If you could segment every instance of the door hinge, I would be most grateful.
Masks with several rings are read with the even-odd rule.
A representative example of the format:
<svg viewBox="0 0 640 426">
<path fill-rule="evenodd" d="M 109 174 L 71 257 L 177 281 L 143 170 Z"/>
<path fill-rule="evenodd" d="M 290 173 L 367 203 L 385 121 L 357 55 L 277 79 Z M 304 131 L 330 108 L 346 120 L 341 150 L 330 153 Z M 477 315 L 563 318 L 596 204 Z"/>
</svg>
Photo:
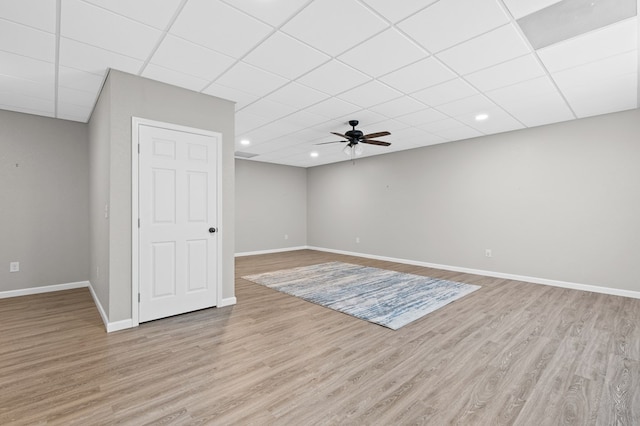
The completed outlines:
<svg viewBox="0 0 640 426">
<path fill-rule="evenodd" d="M 138 144 L 138 153 L 140 153 L 140 144 Z"/>
<path fill-rule="evenodd" d="M 140 293 L 138 293 L 138 303 L 140 303 L 140 298 L 141 300 L 140 296 Z"/>
<path fill-rule="evenodd" d="M 141 221 L 139 217 L 138 219 L 138 227 L 139 229 L 141 225 Z"/>
</svg>

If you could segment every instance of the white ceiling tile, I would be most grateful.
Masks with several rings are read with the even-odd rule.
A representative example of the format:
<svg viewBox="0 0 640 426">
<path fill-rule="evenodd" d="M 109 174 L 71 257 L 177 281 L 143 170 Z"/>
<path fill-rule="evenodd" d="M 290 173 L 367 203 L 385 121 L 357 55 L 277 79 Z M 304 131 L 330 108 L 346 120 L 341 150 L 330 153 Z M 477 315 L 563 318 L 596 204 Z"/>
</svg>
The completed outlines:
<svg viewBox="0 0 640 426">
<path fill-rule="evenodd" d="M 82 42 L 111 51 L 139 59 L 146 59 L 150 52 L 155 46 L 161 34 L 159 30 L 153 28 L 92 5 L 76 0 L 63 0 L 61 12 L 61 35 Z"/>
<path fill-rule="evenodd" d="M 279 89 L 268 96 L 268 99 L 298 108 L 303 109 L 311 105 L 319 102 L 328 98 L 329 96 L 324 93 L 300 84 L 295 82 L 292 82 L 287 85 Z"/>
<path fill-rule="evenodd" d="M 294 107 L 276 102 L 263 98 L 244 108 L 239 112 L 247 113 L 267 118 L 272 121 L 292 113 L 297 109 Z"/>
<path fill-rule="evenodd" d="M 495 107 L 485 108 L 481 111 L 489 116 L 486 120 L 478 121 L 475 118 L 476 113 L 468 113 L 456 117 L 456 119 L 485 134 L 492 134 L 510 131 L 524 128 L 525 126 L 499 107 L 493 106 Z"/>
<path fill-rule="evenodd" d="M 111 68 L 130 73 L 137 74 L 143 64 L 143 61 L 135 59 L 69 39 L 61 37 L 60 42 L 60 49 L 59 60 L 61 65 L 99 75 L 104 76 L 108 68 Z"/>
<path fill-rule="evenodd" d="M 49 0 L 0 0 L 0 15 L 2 18 L 43 30 L 54 34 L 56 30 L 56 2 Z"/>
<path fill-rule="evenodd" d="M 350 50 L 338 57 L 339 60 L 371 76 L 376 77 L 383 75 L 424 58 L 428 55 L 425 51 L 396 30 L 391 28 L 375 36 Z"/>
<path fill-rule="evenodd" d="M 53 87 L 55 80 L 55 70 L 54 64 L 6 52 L 0 51 L 0 74 L 51 85 Z"/>
<path fill-rule="evenodd" d="M 267 152 L 263 149 L 258 149 L 258 147 L 275 138 L 281 138 L 287 135 L 301 130 L 301 126 L 282 120 L 278 120 L 278 121 L 264 125 L 257 129 L 241 135 L 239 139 L 247 139 L 251 141 L 250 148 L 241 148 L 256 153 L 260 153 Z"/>
<path fill-rule="evenodd" d="M 275 27 L 280 25 L 304 7 L 305 3 L 298 0 L 267 0 L 269 1 L 259 0 L 250 1 L 244 0 L 223 0 L 224 2 L 233 6 Z"/>
<path fill-rule="evenodd" d="M 337 98 L 330 98 L 326 100 L 305 109 L 305 111 L 325 117 L 328 119 L 333 119 L 344 115 L 353 113 L 362 109 L 361 107 Z"/>
<path fill-rule="evenodd" d="M 465 81 L 459 78 L 413 93 L 412 96 L 430 106 L 437 106 L 470 96 L 477 94 L 478 92 Z"/>
<path fill-rule="evenodd" d="M 408 127 L 395 132 L 391 135 L 384 138 L 388 142 L 392 143 L 392 149 L 395 150 L 402 149 L 419 145 L 427 145 L 441 141 L 442 139 L 423 130 L 415 127 Z"/>
<path fill-rule="evenodd" d="M 379 129 L 378 123 L 385 121 L 388 118 L 371 110 L 364 109 L 353 113 L 346 114 L 342 116 L 334 118 L 334 122 L 339 123 L 343 123 L 339 127 L 344 126 L 344 131 L 347 131 L 350 127 L 348 123 L 351 120 L 358 120 L 359 122 L 358 129 L 363 131 L 366 134 L 380 131 L 388 129 Z"/>
<path fill-rule="evenodd" d="M 363 0 L 369 5 L 391 22 L 395 23 L 424 8 L 438 0 L 405 0 L 398 2 L 391 2 L 387 0 Z"/>
<path fill-rule="evenodd" d="M 150 62 L 156 65 L 196 77 L 204 80 L 211 81 L 215 79 L 235 62 L 233 58 L 171 35 L 167 35 L 152 57 Z"/>
<path fill-rule="evenodd" d="M 420 102 L 405 96 L 368 108 L 371 110 L 387 117 L 392 118 L 420 111 L 427 109 L 427 106 Z"/>
<path fill-rule="evenodd" d="M 531 127 L 556 122 L 569 120 L 575 117 L 551 81 L 547 76 L 534 79 L 487 92 L 487 96 L 527 126 Z"/>
<path fill-rule="evenodd" d="M 436 121 L 418 126 L 421 129 L 431 133 L 437 133 L 454 129 L 462 127 L 465 127 L 465 125 L 459 121 L 450 117 L 445 119 Z"/>
<path fill-rule="evenodd" d="M 142 76 L 148 78 L 176 86 L 185 88 L 189 90 L 199 91 L 208 84 L 208 81 L 197 77 L 166 68 L 153 64 L 148 64 L 143 71 Z"/>
<path fill-rule="evenodd" d="M 425 47 L 431 52 L 438 52 L 509 22 L 509 18 L 496 0 L 448 0 L 435 3 L 399 24 L 399 28 Z"/>
<path fill-rule="evenodd" d="M 312 2 L 302 11 L 282 27 L 283 31 L 315 47 L 332 56 L 336 56 L 384 29 L 389 25 L 355 0 L 325 0 Z"/>
<path fill-rule="evenodd" d="M 137 21 L 161 30 L 165 30 L 179 7 L 181 0 L 164 0 L 160 1 L 154 0 L 85 0 L 85 1 L 109 10 Z"/>
<path fill-rule="evenodd" d="M 510 12 L 515 19 L 518 19 L 522 17 L 538 11 L 558 2 L 562 0 L 504 0 L 504 1 Z"/>
<path fill-rule="evenodd" d="M 400 97 L 403 94 L 399 92 L 375 80 L 343 93 L 338 96 L 341 99 L 356 105 L 366 108 Z"/>
<path fill-rule="evenodd" d="M 323 123 L 327 121 L 326 117 L 311 113 L 305 110 L 301 110 L 294 113 L 280 120 L 289 123 L 299 126 L 301 128 L 307 128 Z"/>
<path fill-rule="evenodd" d="M 455 78 L 456 74 L 449 70 L 436 59 L 431 57 L 407 66 L 380 78 L 380 80 L 394 88 L 408 94 L 424 89 Z"/>
<path fill-rule="evenodd" d="M 469 97 L 438 106 L 437 110 L 452 117 L 470 114 L 476 115 L 487 111 L 496 107 L 494 103 L 481 94 L 477 94 Z"/>
<path fill-rule="evenodd" d="M 9 52 L 49 62 L 55 62 L 55 57 L 56 39 L 54 34 L 1 19 L 0 20 L 0 50 Z"/>
<path fill-rule="evenodd" d="M 483 135 L 481 132 L 468 126 L 464 126 L 462 127 L 458 127 L 446 130 L 435 132 L 436 135 L 441 137 L 447 140 L 461 140 L 473 138 L 478 137 Z"/>
<path fill-rule="evenodd" d="M 2 109 L 8 109 L 16 111 L 28 111 L 35 114 L 43 113 L 47 115 L 50 115 L 54 113 L 55 103 L 53 99 L 44 99 L 40 97 L 33 97 L 25 95 L 21 93 L 8 92 L 0 91 L 0 105 L 2 105 Z"/>
<path fill-rule="evenodd" d="M 631 73 L 600 81 L 596 84 L 592 84 L 584 86 L 572 86 L 564 89 L 563 92 L 577 116 L 581 118 L 596 115 L 638 108 L 638 73 Z"/>
<path fill-rule="evenodd" d="M 235 89 L 253 94 L 257 96 L 263 96 L 286 84 L 289 80 L 242 62 L 235 65 L 227 72 L 220 77 L 215 83 Z"/>
<path fill-rule="evenodd" d="M 333 96 L 371 80 L 370 77 L 336 60 L 332 60 L 298 79 L 299 82 L 305 85 L 321 91 Z"/>
<path fill-rule="evenodd" d="M 459 74 L 464 75 L 485 68 L 495 65 L 532 52 L 518 32 L 511 24 L 496 29 L 444 51 L 438 54 L 437 57 Z"/>
<path fill-rule="evenodd" d="M 630 19 L 600 29 L 536 51 L 545 66 L 552 73 L 630 51 L 638 49 L 638 19 Z"/>
<path fill-rule="evenodd" d="M 58 66 L 58 83 L 61 87 L 65 87 L 78 90 L 82 90 L 97 93 L 100 91 L 104 80 L 103 76 L 63 66 Z"/>
<path fill-rule="evenodd" d="M 13 96 L 22 96 L 40 98 L 50 100 L 55 100 L 55 94 L 53 82 L 47 83 L 38 82 L 21 78 L 17 76 L 8 76 L 0 73 L 0 103 L 6 103 L 2 98 L 3 95 L 11 94 Z"/>
<path fill-rule="evenodd" d="M 66 119 L 70 119 L 76 121 L 87 121 L 91 114 L 93 108 L 88 106 L 81 106 L 73 104 L 65 103 L 58 100 L 57 109 L 57 117 L 66 117 Z"/>
<path fill-rule="evenodd" d="M 562 92 L 567 88 L 574 86 L 580 86 L 597 85 L 596 83 L 601 80 L 611 79 L 617 76 L 637 72 L 638 70 L 638 56 L 637 51 L 633 51 L 614 56 L 554 73 L 553 72 L 552 77 Z"/>
<path fill-rule="evenodd" d="M 189 0 L 169 32 L 181 37 L 217 51 L 237 58 L 245 54 L 262 40 L 272 31 L 271 27 L 217 0 Z"/>
<path fill-rule="evenodd" d="M 228 87 L 215 83 L 208 85 L 208 87 L 201 92 L 203 93 L 232 101 L 236 103 L 236 111 L 255 101 L 259 98 L 258 96 L 244 92 L 244 91 Z"/>
<path fill-rule="evenodd" d="M 58 102 L 81 107 L 87 109 L 85 108 L 93 109 L 97 96 L 97 94 L 93 92 L 90 92 L 62 87 L 58 87 Z"/>
<path fill-rule="evenodd" d="M 247 133 L 268 123 L 271 121 L 270 119 L 246 112 L 240 111 L 236 113 L 235 122 L 235 126 L 236 134 L 242 134 Z"/>
<path fill-rule="evenodd" d="M 465 76 L 465 79 L 481 91 L 487 91 L 546 75 L 545 71 L 535 58 L 533 54 L 529 54 L 503 63 L 492 67 L 481 70 Z"/>
<path fill-rule="evenodd" d="M 442 120 L 447 118 L 447 116 L 440 112 L 432 108 L 429 108 L 424 110 L 401 116 L 397 117 L 396 120 L 411 126 L 418 126 L 432 122 Z"/>
<path fill-rule="evenodd" d="M 331 58 L 327 55 L 304 44 L 281 32 L 276 32 L 245 57 L 243 61 L 287 78 L 293 79 L 317 67 Z"/>
</svg>

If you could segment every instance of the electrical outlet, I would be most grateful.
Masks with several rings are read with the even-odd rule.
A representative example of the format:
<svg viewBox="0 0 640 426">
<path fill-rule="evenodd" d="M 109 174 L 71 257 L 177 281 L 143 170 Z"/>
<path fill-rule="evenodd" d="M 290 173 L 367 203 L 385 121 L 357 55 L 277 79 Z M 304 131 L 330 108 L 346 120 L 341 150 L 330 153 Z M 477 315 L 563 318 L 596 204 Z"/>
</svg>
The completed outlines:
<svg viewBox="0 0 640 426">
<path fill-rule="evenodd" d="M 360 242 L 360 238 L 358 237 L 356 237 L 355 242 L 359 244 Z"/>
<path fill-rule="evenodd" d="M 19 262 L 10 262 L 10 266 L 9 271 L 11 273 L 18 272 L 20 271 Z"/>
<path fill-rule="evenodd" d="M 288 238 L 288 234 L 285 234 L 284 237 L 285 240 L 288 240 L 289 236 Z"/>
<path fill-rule="evenodd" d="M 491 258 L 492 256 L 492 250 L 490 249 L 485 249 L 485 256 Z"/>
</svg>

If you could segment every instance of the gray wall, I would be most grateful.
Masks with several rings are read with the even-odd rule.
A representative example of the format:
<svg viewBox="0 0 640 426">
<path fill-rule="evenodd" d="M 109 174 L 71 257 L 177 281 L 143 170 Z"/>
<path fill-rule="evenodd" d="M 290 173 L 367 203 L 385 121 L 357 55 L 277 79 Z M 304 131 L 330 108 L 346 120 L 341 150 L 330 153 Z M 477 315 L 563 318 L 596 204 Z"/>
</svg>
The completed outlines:
<svg viewBox="0 0 640 426">
<path fill-rule="evenodd" d="M 357 160 L 355 166 L 347 162 L 308 169 L 308 244 L 314 246 L 468 268 L 628 290 L 640 291 L 640 109 L 618 113 Z M 485 258 L 485 249 L 492 249 L 493 257 Z"/>
<path fill-rule="evenodd" d="M 109 202 L 110 208 L 108 257 L 109 265 L 108 314 L 110 322 L 131 319 L 131 120 L 133 116 L 219 132 L 223 134 L 222 163 L 222 199 L 223 207 L 221 233 L 223 241 L 222 260 L 223 275 L 222 298 L 235 297 L 234 285 L 234 106 L 232 102 L 117 71 L 111 70 L 107 79 L 109 90 L 101 93 L 100 97 L 108 96 L 110 148 L 108 154 L 110 160 L 98 159 L 99 164 L 109 164 Z M 104 241 L 97 241 L 98 245 L 105 246 Z M 92 235 L 100 232 L 92 228 Z"/>
<path fill-rule="evenodd" d="M 110 190 L 110 101 L 111 85 L 110 81 L 105 81 L 101 94 L 97 102 L 89 122 L 90 158 L 90 210 L 89 214 L 90 224 L 90 281 L 97 297 L 105 312 L 109 313 L 109 219 L 105 215 L 105 209 L 109 214 Z"/>
<path fill-rule="evenodd" d="M 89 240 L 88 209 L 89 153 L 87 128 L 84 124 L 0 110 L 0 292 L 89 280 L 88 264 Z M 20 273 L 9 273 L 10 261 L 20 261 Z"/>
<path fill-rule="evenodd" d="M 307 171 L 303 168 L 236 159 L 236 224 L 235 247 L 237 253 L 305 246 L 307 242 Z"/>
</svg>

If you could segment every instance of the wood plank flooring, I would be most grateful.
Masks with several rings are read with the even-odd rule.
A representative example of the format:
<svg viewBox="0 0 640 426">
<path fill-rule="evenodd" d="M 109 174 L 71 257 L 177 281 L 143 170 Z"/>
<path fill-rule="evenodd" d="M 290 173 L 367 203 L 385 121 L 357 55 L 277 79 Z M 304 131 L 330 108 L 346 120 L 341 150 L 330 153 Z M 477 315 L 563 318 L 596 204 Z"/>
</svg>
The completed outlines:
<svg viewBox="0 0 640 426">
<path fill-rule="evenodd" d="M 82 289 L 0 300 L 0 425 L 52 424 L 57 425 L 231 424 L 280 425 L 393 425 L 416 424 L 441 425 L 640 425 L 640 300 L 625 298 L 306 250 L 236 259 L 236 306 L 210 309 L 143 324 L 139 328 L 106 334 L 88 290 Z M 325 262 L 336 260 L 480 285 L 481 289 L 396 331 L 392 331 L 241 279 L 245 275 Z"/>
</svg>

